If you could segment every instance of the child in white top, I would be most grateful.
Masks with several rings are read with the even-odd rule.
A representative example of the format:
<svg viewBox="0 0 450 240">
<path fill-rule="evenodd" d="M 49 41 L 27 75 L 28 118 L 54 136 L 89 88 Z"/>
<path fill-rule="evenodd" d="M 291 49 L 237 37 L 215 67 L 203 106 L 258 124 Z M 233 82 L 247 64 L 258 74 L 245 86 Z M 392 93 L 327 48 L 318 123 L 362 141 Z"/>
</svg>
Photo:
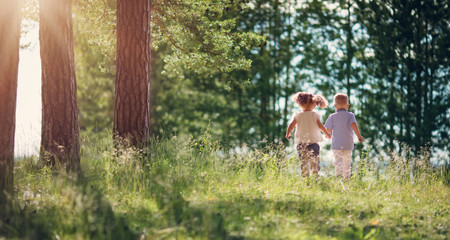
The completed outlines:
<svg viewBox="0 0 450 240">
<path fill-rule="evenodd" d="M 295 112 L 293 118 L 287 129 L 286 138 L 289 139 L 292 131 L 295 126 L 295 137 L 294 141 L 296 145 L 301 163 L 302 173 L 303 177 L 308 177 L 311 171 L 316 175 L 320 169 L 319 162 L 320 164 L 320 159 L 319 155 L 320 147 L 317 143 L 322 141 L 322 136 L 320 133 L 321 130 L 325 134 L 327 138 L 331 138 L 330 134 L 320 121 L 320 114 L 319 114 L 313 110 L 317 105 L 322 108 L 326 108 L 328 104 L 327 100 L 322 95 L 315 95 L 304 92 L 298 92 L 290 98 L 302 108 L 303 112 Z"/>
</svg>

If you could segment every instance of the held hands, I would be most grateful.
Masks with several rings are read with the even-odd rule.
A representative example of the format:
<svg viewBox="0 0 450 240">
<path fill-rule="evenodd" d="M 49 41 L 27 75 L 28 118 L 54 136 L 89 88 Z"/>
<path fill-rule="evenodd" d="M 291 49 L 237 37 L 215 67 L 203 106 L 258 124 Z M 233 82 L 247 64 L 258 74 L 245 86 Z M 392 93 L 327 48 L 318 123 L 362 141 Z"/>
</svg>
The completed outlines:
<svg viewBox="0 0 450 240">
<path fill-rule="evenodd" d="M 364 140 L 365 139 L 361 136 L 357 136 L 359 141 L 359 142 L 363 142 Z"/>
<path fill-rule="evenodd" d="M 327 130 L 325 133 L 327 139 L 331 139 L 332 137 L 332 136 Z"/>
</svg>

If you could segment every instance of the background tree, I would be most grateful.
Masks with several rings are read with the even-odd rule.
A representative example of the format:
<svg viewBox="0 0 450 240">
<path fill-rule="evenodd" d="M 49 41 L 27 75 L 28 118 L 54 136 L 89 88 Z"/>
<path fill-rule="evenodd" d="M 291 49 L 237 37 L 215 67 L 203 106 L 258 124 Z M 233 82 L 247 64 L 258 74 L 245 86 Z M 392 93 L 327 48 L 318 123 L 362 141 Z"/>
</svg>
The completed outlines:
<svg viewBox="0 0 450 240">
<path fill-rule="evenodd" d="M 287 94 L 292 94 L 291 90 L 294 72 L 291 67 L 295 49 L 295 44 L 293 38 L 293 11 L 296 1 L 250 1 L 249 6 L 241 12 L 234 12 L 238 22 L 238 30 L 244 32 L 253 32 L 267 38 L 265 44 L 246 51 L 246 58 L 252 60 L 252 66 L 249 71 L 237 71 L 232 74 L 236 83 L 228 99 L 235 102 L 237 107 L 235 117 L 238 124 L 232 131 L 236 132 L 240 143 L 247 143 L 251 144 L 280 141 L 282 133 L 283 124 L 288 120 L 288 113 L 283 106 L 287 102 L 282 98 Z M 238 84 L 243 82 L 246 84 Z"/>
<path fill-rule="evenodd" d="M 0 30 L 0 108 L 0 203 L 5 199 L 4 191 L 13 193 L 13 178 L 14 156 L 15 113 L 16 109 L 17 83 L 18 72 L 20 28 L 21 18 L 19 1 L 0 0 Z"/>
<path fill-rule="evenodd" d="M 151 0 L 117 0 L 117 52 L 115 92 L 114 123 L 113 131 L 116 137 L 129 140 L 133 146 L 146 141 L 149 137 L 150 113 L 150 67 L 151 53 L 150 49 L 151 31 L 150 33 L 151 4 Z"/>
<path fill-rule="evenodd" d="M 370 45 L 373 50 L 373 54 L 366 62 L 367 70 L 374 81 L 370 91 L 366 97 L 364 106 L 369 110 L 364 114 L 366 119 L 374 128 L 364 130 L 387 140 L 380 145 L 386 149 L 393 149 L 397 148 L 394 139 L 411 146 L 413 151 L 417 153 L 425 146 L 435 147 L 445 149 L 448 145 L 448 132 L 450 125 L 448 120 L 449 98 L 448 94 L 450 42 L 448 37 L 450 30 L 449 20 L 450 12 L 447 1 L 417 1 L 404 2 L 400 1 L 381 1 L 375 2 L 357 1 L 360 20 L 370 36 Z"/>
<path fill-rule="evenodd" d="M 151 25 L 152 34 L 150 130 L 157 136 L 180 134 L 198 135 L 208 127 L 214 138 L 233 146 L 245 143 L 253 144 L 278 142 L 282 139 L 286 124 L 296 107 L 288 98 L 293 92 L 305 90 L 324 94 L 331 103 L 335 92 L 345 92 L 351 95 L 351 110 L 356 113 L 361 130 L 377 151 L 398 150 L 401 142 L 410 145 L 417 151 L 431 139 L 433 147 L 445 149 L 449 123 L 444 116 L 448 108 L 448 66 L 447 27 L 448 5 L 445 1 L 400 3 L 396 1 L 359 1 L 355 0 L 335 1 L 260 0 L 240 1 L 153 1 Z M 83 91 L 79 93 L 83 127 L 101 129 L 111 125 L 113 106 L 106 104 L 113 95 L 112 77 L 115 73 L 115 0 L 99 1 L 78 1 L 79 36 L 84 38 L 77 42 L 83 60 L 77 71 Z M 331 107 L 321 114 L 326 116 L 335 110 Z M 267 41 L 263 45 L 260 36 L 265 36 Z M 434 116 L 437 121 L 430 121 L 429 116 Z M 95 99 L 100 99 L 100 104 L 95 104 Z M 425 114 L 425 109 L 430 109 L 430 114 Z M 100 25 L 92 29 L 93 24 Z"/>
<path fill-rule="evenodd" d="M 152 69 L 151 110 L 152 114 L 151 125 L 156 134 L 170 127 L 164 119 L 173 111 L 164 111 L 173 101 L 167 102 L 166 97 L 177 88 L 173 83 L 187 83 L 193 81 L 197 82 L 191 90 L 201 94 L 194 87 L 206 82 L 208 86 L 217 81 L 223 91 L 229 80 L 222 74 L 235 69 L 248 69 L 250 62 L 241 55 L 242 49 L 246 49 L 262 42 L 262 38 L 254 34 L 236 32 L 236 23 L 230 16 L 226 16 L 226 12 L 238 9 L 243 3 L 230 4 L 219 2 L 215 3 L 170 1 L 153 1 L 152 12 L 152 46 L 154 53 L 157 57 L 152 58 Z M 107 99 L 112 89 L 109 81 L 110 77 L 117 70 L 113 67 L 115 60 L 114 48 L 115 24 L 111 24 L 115 17 L 114 1 L 91 1 L 87 2 L 77 1 L 76 10 L 77 15 L 76 28 L 81 37 L 76 39 L 76 43 L 83 49 L 90 49 L 90 51 L 76 49 L 77 54 L 86 59 L 97 61 L 97 66 L 78 64 L 79 85 L 86 91 L 78 94 L 91 99 Z M 103 121 L 99 124 L 92 120 L 86 121 L 94 115 L 98 119 L 106 119 L 99 115 L 107 116 L 108 109 L 107 104 L 89 104 L 85 98 L 79 100 L 82 123 L 97 127 L 108 121 Z M 189 131 L 194 133 L 206 127 L 211 119 L 205 118 L 197 124 L 187 123 Z M 96 49 L 102 49 L 102 61 L 96 60 L 91 53 L 100 52 Z M 97 82 L 96 86 L 103 86 L 103 91 L 95 91 L 87 86 L 95 84 Z M 98 28 L 89 27 L 98 21 L 102 22 Z M 184 124 L 177 123 L 182 129 L 187 119 L 183 119 Z M 191 112 L 184 110 L 185 115 L 199 111 Z M 175 107 L 181 110 L 181 104 Z M 107 107 L 100 110 L 99 106 Z M 179 91 L 175 96 L 181 96 Z M 161 89 L 165 85 L 168 89 Z M 83 41 L 82 35 L 86 36 Z M 206 102 L 202 105 L 207 106 Z"/>
<path fill-rule="evenodd" d="M 40 155 L 42 160 L 51 165 L 61 164 L 69 169 L 78 169 L 80 164 L 80 149 L 79 136 L 78 113 L 76 97 L 76 82 L 74 60 L 71 0 L 39 0 L 40 29 L 39 33 L 42 70 L 42 129 L 41 150 Z"/>
<path fill-rule="evenodd" d="M 75 17 L 73 18 L 74 32 L 74 50 L 76 62 L 77 90 L 77 102 L 79 110 L 79 124 L 82 131 L 91 130 L 95 132 L 111 130 L 113 126 L 114 108 L 114 84 L 116 64 L 116 18 L 115 14 L 117 5 L 117 2 L 113 0 L 103 1 L 84 1 L 78 0 L 74 2 L 73 10 Z"/>
<path fill-rule="evenodd" d="M 353 37 L 354 29 L 348 27 L 353 21 L 353 8 L 344 2 L 322 1 L 272 1 L 263 0 L 249 2 L 253 6 L 239 16 L 241 30 L 266 35 L 269 40 L 266 46 L 259 49 L 248 52 L 248 58 L 253 60 L 254 65 L 250 72 L 235 77 L 251 79 L 245 86 L 239 86 L 237 99 L 241 99 L 243 107 L 242 119 L 244 128 L 247 133 L 245 142 L 261 141 L 266 138 L 270 142 L 282 141 L 288 121 L 292 114 L 292 108 L 297 107 L 289 101 L 289 96 L 298 91 L 310 91 L 324 94 L 330 98 L 338 91 L 349 92 L 359 81 L 354 69 L 357 64 L 353 56 L 356 51 L 354 46 L 358 40 Z M 259 115 L 254 114 L 259 111 Z"/>
<path fill-rule="evenodd" d="M 154 51 L 160 50 L 152 67 L 152 72 L 159 77 L 152 79 L 154 100 L 152 101 L 154 114 L 152 121 L 154 132 L 158 135 L 166 135 L 173 132 L 197 134 L 209 126 L 214 135 L 222 139 L 235 138 L 236 129 L 240 123 L 236 121 L 239 114 L 236 102 L 233 99 L 233 86 L 246 81 L 234 77 L 231 73 L 235 71 L 244 71 L 250 69 L 251 60 L 242 53 L 260 45 L 264 42 L 264 38 L 253 33 L 239 30 L 239 22 L 235 14 L 243 11 L 248 7 L 244 1 L 214 1 L 210 2 L 194 1 L 158 1 L 154 5 L 152 43 Z"/>
</svg>

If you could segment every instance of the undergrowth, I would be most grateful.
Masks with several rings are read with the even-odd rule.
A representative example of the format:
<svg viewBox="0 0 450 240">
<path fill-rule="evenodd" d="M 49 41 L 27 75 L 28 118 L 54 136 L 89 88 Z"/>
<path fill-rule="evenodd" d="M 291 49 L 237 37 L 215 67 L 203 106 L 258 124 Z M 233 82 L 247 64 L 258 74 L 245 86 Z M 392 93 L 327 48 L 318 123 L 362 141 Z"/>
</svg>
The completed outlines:
<svg viewBox="0 0 450 240">
<path fill-rule="evenodd" d="M 115 147 L 108 133 L 82 135 L 82 172 L 78 174 L 63 173 L 47 168 L 39 168 L 35 158 L 27 158 L 16 162 L 15 173 L 15 195 L 0 211 L 0 238 L 35 239 L 330 239 L 450 239 L 449 208 L 449 166 L 434 167 L 430 165 L 426 152 L 416 157 L 401 153 L 393 154 L 387 159 L 369 157 L 368 152 L 363 152 L 358 161 L 352 165 L 352 178 L 347 181 L 332 176 L 331 169 L 320 170 L 326 174 L 304 179 L 298 170 L 298 160 L 295 154 L 289 154 L 282 145 L 269 145 L 259 148 L 243 146 L 236 151 L 225 150 L 207 134 L 197 139 L 185 136 L 151 140 L 149 147 L 142 149 Z"/>
</svg>

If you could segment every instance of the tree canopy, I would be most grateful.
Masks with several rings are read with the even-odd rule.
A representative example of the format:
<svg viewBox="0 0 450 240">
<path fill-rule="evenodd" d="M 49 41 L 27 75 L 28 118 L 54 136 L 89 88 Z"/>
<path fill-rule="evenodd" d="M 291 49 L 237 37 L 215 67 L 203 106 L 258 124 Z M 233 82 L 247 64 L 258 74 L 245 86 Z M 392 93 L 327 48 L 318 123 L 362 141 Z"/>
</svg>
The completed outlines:
<svg viewBox="0 0 450 240">
<path fill-rule="evenodd" d="M 334 93 L 343 92 L 350 95 L 351 109 L 357 116 L 361 130 L 376 150 L 396 150 L 404 143 L 418 152 L 424 145 L 447 150 L 449 129 L 448 110 L 449 103 L 448 92 L 449 10 L 447 1 L 375 1 L 357 0 L 339 1 L 297 0 L 196 1 L 152 0 L 151 20 L 152 37 L 151 82 L 151 130 L 153 135 L 160 136 L 174 134 L 198 134 L 209 126 L 211 133 L 222 141 L 235 145 L 245 143 L 282 142 L 283 132 L 295 106 L 287 98 L 298 90 L 324 94 L 331 103 Z M 98 131 L 111 128 L 113 116 L 114 79 L 115 69 L 116 0 L 76 0 L 74 4 L 74 29 L 76 66 L 81 128 Z M 331 107 L 322 113 L 326 115 L 333 111 Z"/>
</svg>

